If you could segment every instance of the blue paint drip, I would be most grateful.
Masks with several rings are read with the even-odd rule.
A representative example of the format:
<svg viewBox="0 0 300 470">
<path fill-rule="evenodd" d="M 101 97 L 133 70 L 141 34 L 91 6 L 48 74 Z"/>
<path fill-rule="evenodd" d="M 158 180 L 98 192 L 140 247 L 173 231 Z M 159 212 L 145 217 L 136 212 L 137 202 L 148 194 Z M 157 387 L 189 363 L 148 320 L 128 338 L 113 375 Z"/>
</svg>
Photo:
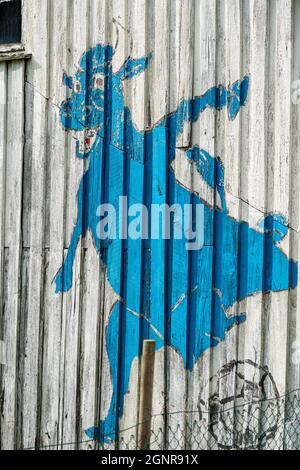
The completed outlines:
<svg viewBox="0 0 300 470">
<path fill-rule="evenodd" d="M 86 430 L 88 436 L 104 442 L 115 441 L 119 420 L 124 410 L 124 397 L 127 392 L 132 361 L 140 353 L 143 339 L 156 339 L 158 349 L 168 345 L 176 349 L 182 357 L 186 368 L 192 371 L 195 363 L 206 349 L 216 346 L 225 339 L 228 330 L 246 320 L 247 313 L 229 318 L 226 313 L 236 302 L 257 292 L 278 291 L 296 287 L 298 276 L 298 266 L 293 260 L 289 260 L 274 242 L 279 240 L 273 229 L 279 225 L 284 236 L 285 230 L 281 220 L 272 216 L 264 220 L 264 234 L 245 223 L 229 217 L 226 207 L 224 187 L 224 169 L 220 159 L 215 158 L 202 149 L 194 147 L 186 152 L 187 158 L 194 162 L 200 175 L 210 187 L 218 191 L 222 204 L 222 211 L 205 206 L 205 241 L 202 250 L 188 252 L 185 248 L 185 240 L 153 240 L 129 242 L 118 239 L 101 242 L 97 236 L 97 209 L 100 203 L 111 203 L 118 209 L 118 197 L 127 195 L 136 202 L 145 203 L 149 210 L 152 203 L 176 203 L 182 206 L 192 200 L 194 207 L 202 201 L 177 183 L 170 163 L 175 157 L 176 139 L 187 121 L 195 122 L 207 108 L 218 110 L 227 108 L 229 119 L 233 120 L 247 100 L 249 85 L 249 76 L 227 88 L 223 86 L 213 87 L 200 97 L 182 101 L 176 111 L 163 119 L 147 132 L 139 132 L 132 121 L 130 110 L 124 104 L 122 81 L 143 72 L 148 66 L 151 56 L 138 59 L 129 58 L 117 74 L 112 73 L 111 60 L 115 50 L 110 46 L 99 45 L 83 54 L 79 69 L 72 80 L 72 97 L 62 103 L 60 115 L 63 128 L 75 130 L 94 129 L 98 134 L 89 152 L 81 153 L 78 143 L 76 156 L 89 159 L 89 166 L 81 181 L 77 197 L 78 215 L 65 262 L 55 279 L 57 293 L 68 291 L 72 286 L 74 258 L 78 241 L 90 230 L 97 250 L 107 269 L 107 277 L 113 289 L 121 298 L 110 315 L 106 329 L 106 341 L 113 391 L 107 416 L 99 425 Z M 71 78 L 64 82 L 70 86 Z"/>
</svg>

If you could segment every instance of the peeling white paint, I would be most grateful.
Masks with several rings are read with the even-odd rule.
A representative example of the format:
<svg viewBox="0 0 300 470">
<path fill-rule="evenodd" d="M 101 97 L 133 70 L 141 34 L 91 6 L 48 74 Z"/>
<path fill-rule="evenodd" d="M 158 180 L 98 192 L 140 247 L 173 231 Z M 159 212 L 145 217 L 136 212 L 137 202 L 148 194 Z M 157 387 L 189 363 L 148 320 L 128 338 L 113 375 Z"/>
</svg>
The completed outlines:
<svg viewBox="0 0 300 470">
<path fill-rule="evenodd" d="M 0 363 L 1 365 L 5 365 L 6 363 L 6 346 L 5 342 L 1 341 L 0 342 Z"/>
</svg>

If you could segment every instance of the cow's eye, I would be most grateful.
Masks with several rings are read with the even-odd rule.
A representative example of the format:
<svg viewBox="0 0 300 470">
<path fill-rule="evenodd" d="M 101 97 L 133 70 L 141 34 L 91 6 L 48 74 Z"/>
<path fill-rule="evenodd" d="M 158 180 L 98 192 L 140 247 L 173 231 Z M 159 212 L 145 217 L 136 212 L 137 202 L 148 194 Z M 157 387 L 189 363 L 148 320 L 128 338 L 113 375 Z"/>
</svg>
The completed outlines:
<svg viewBox="0 0 300 470">
<path fill-rule="evenodd" d="M 73 89 L 75 93 L 80 93 L 81 91 L 81 85 L 79 81 L 75 81 L 74 84 Z"/>
<path fill-rule="evenodd" d="M 105 85 L 104 75 L 100 74 L 95 74 L 94 79 L 94 89 L 104 90 L 104 83 Z"/>
</svg>

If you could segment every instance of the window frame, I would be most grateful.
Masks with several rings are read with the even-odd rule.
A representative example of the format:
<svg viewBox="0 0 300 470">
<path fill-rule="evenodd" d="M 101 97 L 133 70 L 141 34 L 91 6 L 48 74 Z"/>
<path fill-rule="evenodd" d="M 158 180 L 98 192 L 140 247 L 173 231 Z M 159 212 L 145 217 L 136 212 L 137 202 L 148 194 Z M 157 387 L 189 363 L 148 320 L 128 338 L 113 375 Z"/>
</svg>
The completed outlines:
<svg viewBox="0 0 300 470">
<path fill-rule="evenodd" d="M 26 20 L 28 12 L 26 7 L 27 7 L 26 0 L 21 0 L 21 12 L 22 16 L 21 33 L 21 42 L 15 43 L 0 44 L 0 62 L 5 61 L 12 60 L 16 60 L 27 59 L 31 57 L 31 55 L 28 51 L 26 33 Z"/>
</svg>

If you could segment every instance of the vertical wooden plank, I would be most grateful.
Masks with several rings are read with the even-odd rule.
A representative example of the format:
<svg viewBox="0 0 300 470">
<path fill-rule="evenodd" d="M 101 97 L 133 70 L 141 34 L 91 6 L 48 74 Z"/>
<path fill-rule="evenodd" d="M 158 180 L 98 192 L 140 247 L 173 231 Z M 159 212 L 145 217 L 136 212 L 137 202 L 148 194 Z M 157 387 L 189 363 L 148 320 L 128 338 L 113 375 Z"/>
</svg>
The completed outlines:
<svg viewBox="0 0 300 470">
<path fill-rule="evenodd" d="M 289 216 L 290 226 L 295 229 L 290 232 L 290 256 L 294 259 L 300 260 L 299 251 L 299 235 L 296 228 L 299 227 L 300 205 L 299 195 L 300 189 L 300 136 L 298 131 L 300 122 L 300 31 L 298 26 L 300 19 L 300 2 L 295 1 L 293 5 L 293 45 L 292 56 L 293 60 L 292 79 L 292 88 L 291 131 L 292 135 L 291 144 L 290 175 L 290 211 Z M 299 311 L 299 287 L 289 293 L 289 311 L 288 332 L 287 359 L 287 369 L 286 392 L 299 389 L 300 377 L 300 327 L 298 309 Z M 285 430 L 285 436 L 284 449 L 299 449 L 300 445 L 299 434 L 294 432 L 297 419 L 294 409 L 293 398 L 294 394 L 299 399 L 299 392 L 295 392 L 291 397 L 287 398 L 287 404 Z"/>
<path fill-rule="evenodd" d="M 195 3 L 194 66 L 194 96 L 200 96 L 207 90 L 216 84 L 216 2 L 209 0 L 201 0 Z M 194 365 L 193 371 L 188 375 L 187 386 L 187 409 L 190 413 L 187 417 L 187 433 L 186 438 L 188 448 L 192 449 L 205 448 L 209 437 L 209 431 L 204 426 L 203 433 L 199 432 L 199 418 L 194 412 L 199 408 L 199 400 L 208 401 L 210 392 L 209 381 L 211 370 L 211 357 L 214 350 L 208 349 Z M 193 305 L 198 322 L 197 331 L 192 331 L 192 324 L 189 334 L 195 345 L 201 341 L 197 332 L 200 325 L 200 319 L 204 320 L 207 315 L 211 316 L 212 302 L 212 272 L 208 280 L 206 274 L 208 267 L 205 270 L 204 266 L 212 265 L 213 247 L 204 247 L 195 258 L 191 269 L 194 274 L 193 285 L 197 285 L 198 289 L 194 296 L 198 305 Z M 192 127 L 192 144 L 204 149 L 211 155 L 215 155 L 215 113 L 211 110 L 207 110 Z M 195 168 L 192 174 L 192 189 L 197 191 L 197 172 Z M 208 203 L 214 205 L 214 194 L 211 201 L 208 197 Z M 206 418 L 204 414 L 202 424 Z M 202 190 L 201 195 L 205 196 Z"/>
<path fill-rule="evenodd" d="M 186 417 L 184 413 L 186 402 L 186 356 L 183 345 L 187 342 L 188 329 L 189 296 L 190 284 L 190 258 L 189 253 L 186 249 L 184 240 L 175 240 L 171 239 L 168 243 L 168 271 L 167 276 L 168 302 L 167 321 L 168 329 L 165 333 L 168 341 L 172 345 L 167 354 L 168 384 L 168 400 L 167 439 L 171 449 L 183 449 L 185 445 L 185 435 Z M 191 42 L 194 32 L 194 2 L 180 1 L 170 11 L 170 73 L 169 78 L 170 100 L 170 111 L 176 110 L 182 100 L 191 98 L 192 92 L 193 60 L 193 50 Z M 173 178 L 173 174 L 169 171 L 168 184 L 168 195 L 167 202 L 171 208 L 174 202 L 182 207 L 191 202 L 191 196 L 188 191 L 183 191 Z M 190 143 L 190 123 L 187 118 L 182 134 L 176 137 L 176 142 L 170 142 L 175 147 L 188 147 Z M 176 220 L 180 220 L 180 213 L 174 213 L 174 227 L 177 227 Z M 182 270 L 177 270 L 180 265 Z M 180 354 L 176 353 L 179 348 Z"/>
<path fill-rule="evenodd" d="M 95 448 L 95 442 L 84 443 L 88 438 L 84 432 L 93 425 L 97 426 L 99 422 L 98 399 L 100 382 L 99 379 L 99 372 L 101 365 L 102 339 L 102 322 L 101 315 L 103 311 L 103 301 L 105 282 L 105 273 L 101 271 L 102 275 L 100 279 L 100 269 L 99 256 L 95 249 L 91 248 L 84 251 L 83 257 L 82 286 L 83 293 L 82 298 L 81 344 L 80 353 L 81 365 L 79 379 L 80 407 L 77 411 L 79 424 L 78 425 L 78 439 L 82 450 Z M 99 287 L 101 281 L 101 291 Z"/>
<path fill-rule="evenodd" d="M 28 299 L 26 319 L 24 329 L 21 333 L 24 337 L 24 377 L 22 393 L 22 411 L 23 415 L 22 446 L 26 448 L 36 446 L 37 440 L 38 408 L 39 393 L 38 388 L 39 384 L 40 336 L 40 323 L 43 305 L 44 230 L 45 164 L 46 160 L 47 138 L 46 134 L 48 105 L 46 98 L 48 94 L 47 68 L 48 64 L 47 54 L 48 38 L 48 15 L 47 2 L 32 2 L 30 14 L 34 19 L 31 25 L 31 50 L 34 54 L 35 64 L 29 62 L 27 68 L 27 75 L 25 87 L 26 93 L 26 107 L 25 122 L 26 142 L 24 152 L 24 170 L 23 229 L 26 238 L 23 243 L 29 247 Z M 29 29 L 29 10 L 27 12 L 25 27 Z"/>
<path fill-rule="evenodd" d="M 170 3 L 168 0 L 149 0 L 148 6 L 149 30 L 148 34 L 149 50 L 153 52 L 153 58 L 149 72 L 149 83 L 150 115 L 150 123 L 151 127 L 169 112 L 169 58 L 170 38 L 169 25 Z M 159 83 L 160 87 L 155 86 Z"/>
<path fill-rule="evenodd" d="M 170 4 L 168 0 L 151 0 L 148 6 L 149 16 L 149 47 L 153 54 L 153 58 L 148 77 L 149 87 L 151 118 L 152 125 L 168 113 L 169 107 L 168 95 L 169 91 L 169 12 Z M 166 244 L 162 244 L 159 240 L 151 240 L 150 249 L 149 271 L 150 275 L 150 306 L 149 317 L 152 324 L 156 327 L 165 341 L 166 292 L 167 281 L 166 270 Z M 158 129 L 153 132 L 152 149 L 147 149 L 147 157 L 151 158 L 152 172 L 151 189 L 149 183 L 147 187 L 151 192 L 153 204 L 165 204 L 167 200 L 167 167 L 168 163 L 167 134 L 167 129 Z M 152 449 L 164 449 L 165 427 L 165 420 L 162 415 L 166 410 L 166 350 L 163 348 L 156 352 L 155 361 L 154 380 L 153 413 L 154 417 L 152 423 L 153 435 Z M 163 168 L 161 162 L 165 163 Z M 160 86 L 156 87 L 158 82 Z"/>
<path fill-rule="evenodd" d="M 191 0 L 179 0 L 173 4 L 169 11 L 170 29 L 170 76 L 172 77 L 170 93 L 170 110 L 175 110 L 182 99 L 191 99 L 193 91 L 193 46 L 194 24 L 193 18 L 194 14 L 194 2 Z M 177 147 L 186 147 L 190 145 L 191 124 L 187 123 L 184 127 L 183 132 L 177 137 Z"/>
<path fill-rule="evenodd" d="M 130 55 L 134 58 L 142 57 L 151 52 L 150 50 L 147 50 L 148 41 L 147 20 L 146 14 L 151 14 L 151 11 L 147 7 L 147 0 L 134 0 L 128 3 L 128 15 L 126 27 L 127 31 L 125 38 L 127 55 Z M 132 117 L 133 121 L 139 130 L 143 130 L 147 127 L 146 118 L 146 108 L 148 96 L 147 95 L 148 71 L 139 74 L 124 83 L 127 99 L 126 101 L 130 108 L 132 113 Z"/>
<path fill-rule="evenodd" d="M 229 84 L 230 70 L 228 64 L 228 59 L 229 49 L 227 44 L 230 39 L 230 31 L 227 27 L 228 16 L 227 13 L 227 2 L 223 2 L 217 1 L 216 6 L 216 84 L 220 84 L 225 85 Z M 215 155 L 220 156 L 224 164 L 225 172 L 224 182 L 226 190 L 228 188 L 228 176 L 226 170 L 226 165 L 227 161 L 230 157 L 226 151 L 227 136 L 228 132 L 228 124 L 227 122 L 228 116 L 225 110 L 217 113 L 216 119 Z M 215 281 L 215 277 L 218 270 L 222 268 L 222 258 L 218 257 L 218 254 L 225 250 L 224 242 L 222 237 L 217 237 L 217 234 L 222 234 L 222 230 L 217 227 L 217 222 L 214 220 L 213 235 L 213 260 L 212 268 L 213 284 Z M 224 349 L 222 343 L 219 347 L 211 349 L 211 369 L 210 373 L 211 377 L 215 376 L 223 365 Z M 209 383 L 209 388 L 208 395 L 216 393 L 218 397 L 217 400 L 220 401 L 220 396 L 223 392 L 218 383 L 215 386 L 216 390 L 210 390 L 211 384 Z M 212 445 L 217 446 L 221 437 L 218 436 L 218 443 L 213 440 Z M 213 315 L 215 302 L 213 300 L 212 304 L 211 315 Z M 223 274 L 224 281 L 227 281 Z"/>
<path fill-rule="evenodd" d="M 124 240 L 118 239 L 108 248 L 106 266 L 114 266 L 113 279 L 109 279 L 112 289 L 105 288 L 104 310 L 103 321 L 105 336 L 103 351 L 101 378 L 100 420 L 104 422 L 110 409 L 111 414 L 104 427 L 107 433 L 114 433 L 118 420 L 118 412 L 120 388 L 120 379 L 125 370 L 121 371 L 122 363 L 121 352 L 123 343 L 122 330 L 122 312 L 126 312 L 120 302 L 116 303 L 116 295 L 113 289 L 120 295 L 124 279 Z M 106 14 L 108 42 L 113 45 L 117 34 L 113 19 L 117 19 L 123 27 L 119 27 L 117 48 L 112 63 L 114 73 L 118 71 L 127 57 L 127 5 L 124 0 L 116 0 L 108 5 L 108 10 Z M 111 145 L 106 150 L 105 183 L 105 201 L 116 207 L 119 202 L 119 194 L 125 194 L 125 161 L 120 150 Z M 113 440 L 104 446 L 110 449 L 116 448 L 119 443 Z M 107 329 L 111 316 L 115 314 L 114 328 Z M 112 365 L 109 361 L 108 352 L 113 360 Z M 112 102 L 110 106 L 115 106 Z M 106 106 L 110 105 L 107 101 Z M 114 397 L 113 392 L 117 393 Z M 112 389 L 115 384 L 115 390 Z"/>
<path fill-rule="evenodd" d="M 124 265 L 127 269 L 123 271 L 124 281 L 124 296 L 126 300 L 126 311 L 122 314 L 127 318 L 123 322 L 122 336 L 121 369 L 123 369 L 120 387 L 125 391 L 127 384 L 122 382 L 129 374 L 131 379 L 129 389 L 124 406 L 124 413 L 119 423 L 120 430 L 134 426 L 138 423 L 139 381 L 139 361 L 135 360 L 132 364 L 127 362 L 122 356 L 127 356 L 129 348 L 137 359 L 140 354 L 140 320 L 133 322 L 128 309 L 141 314 L 147 315 L 144 309 L 142 293 L 143 287 L 143 271 L 146 267 L 146 258 L 143 252 L 144 246 L 142 239 L 134 240 L 129 236 L 126 242 L 126 259 Z M 128 32 L 125 36 L 124 44 L 126 56 L 130 55 L 135 58 L 144 57 L 146 53 L 146 0 L 134 1 L 127 3 L 126 21 L 125 25 Z M 143 197 L 146 172 L 145 167 L 147 155 L 145 141 L 137 155 L 124 154 L 126 167 L 126 194 L 128 198 L 128 207 L 143 201 Z M 132 113 L 132 119 L 139 129 L 143 130 L 145 126 L 145 96 L 147 72 L 138 75 L 130 80 L 126 80 L 124 84 L 124 90 L 126 98 L 126 103 Z M 120 437 L 120 448 L 123 448 L 122 439 L 131 448 L 137 444 L 130 441 L 130 434 L 137 436 L 137 429 L 122 433 Z M 125 139 L 130 139 L 129 135 L 125 135 Z M 129 217 L 129 222 L 133 219 Z M 135 182 L 139 181 L 138 186 Z M 134 375 L 135 379 L 131 380 Z"/>
<path fill-rule="evenodd" d="M 300 96 L 299 92 L 300 76 L 300 32 L 297 26 L 300 16 L 300 3 L 295 1 L 293 13 L 294 15 L 293 33 L 294 37 L 293 50 L 292 97 L 292 142 L 291 153 L 292 157 L 290 163 L 291 167 L 290 190 L 291 205 L 290 206 L 290 224 L 294 229 L 291 234 L 291 256 L 295 259 L 299 259 L 299 255 L 297 255 L 299 248 L 299 241 L 297 232 L 295 232 L 299 226 L 299 212 L 300 202 L 299 198 L 300 184 L 300 137 L 298 132 L 300 116 Z M 297 313 L 299 306 L 298 295 L 299 297 L 299 288 L 290 293 L 290 301 L 291 315 L 289 327 L 290 334 L 288 348 L 289 359 L 288 364 L 290 368 L 287 380 L 287 390 L 293 390 L 297 388 L 300 380 L 300 363 L 297 352 L 297 344 L 300 345 L 299 328 L 299 321 Z"/>
<path fill-rule="evenodd" d="M 103 327 L 105 286 L 106 282 L 105 276 L 106 276 L 105 270 L 99 259 L 99 253 L 95 250 L 94 243 L 91 236 L 87 235 L 84 241 L 84 249 L 82 263 L 82 302 L 81 313 L 82 317 L 81 324 L 79 399 L 80 407 L 76 413 L 79 413 L 78 422 L 78 441 L 88 441 L 85 431 L 92 426 L 98 426 L 100 413 L 99 408 L 101 389 L 100 382 L 102 367 L 103 338 L 105 331 Z M 88 37 L 89 47 L 100 43 L 107 44 L 107 29 L 106 18 L 108 6 L 107 1 L 101 2 L 97 0 L 88 1 L 89 7 L 89 24 Z M 80 444 L 80 449 L 86 449 L 95 448 L 97 442 L 91 441 Z M 74 32 L 76 28 L 76 23 L 74 23 Z"/>
<path fill-rule="evenodd" d="M 223 2 L 217 2 L 217 48 L 216 83 L 228 87 L 240 78 L 240 20 L 240 2 L 233 0 Z M 215 154 L 220 157 L 224 165 L 224 180 L 226 202 L 228 200 L 228 194 L 239 195 L 239 178 L 237 178 L 239 171 L 239 115 L 233 120 L 229 120 L 228 107 L 227 107 L 217 115 L 216 122 L 217 126 Z M 213 279 L 214 285 L 218 276 L 222 273 L 221 277 L 222 291 L 231 290 L 237 293 L 238 277 L 238 237 L 234 227 L 228 225 L 228 230 L 221 226 L 223 219 L 215 217 L 214 224 L 214 232 Z M 212 365 L 211 376 L 217 376 L 224 365 L 236 358 L 238 328 L 234 327 L 231 332 L 226 332 L 225 341 L 217 346 L 216 350 L 212 351 Z M 234 374 L 228 374 L 223 379 L 211 384 L 214 389 L 210 390 L 208 395 L 217 394 L 219 403 L 234 395 L 235 383 L 235 378 Z M 222 432 L 222 417 L 220 413 L 219 420 L 219 426 L 221 430 L 218 436 L 218 445 L 226 445 L 231 438 L 231 428 L 227 434 Z M 215 298 L 212 305 L 212 315 L 217 315 L 217 301 Z M 232 259 L 230 264 L 226 262 L 226 255 L 228 251 Z M 234 412 L 229 411 L 231 420 Z M 222 413 L 222 405 L 219 412 Z"/>
<path fill-rule="evenodd" d="M 90 25 L 89 32 L 90 46 L 95 45 L 100 43 L 104 44 L 107 42 L 106 15 L 108 3 L 106 0 L 100 2 L 96 0 L 89 1 L 90 9 Z"/>
<path fill-rule="evenodd" d="M 0 144 L 0 180 L 1 184 L 0 199 L 0 306 L 1 310 L 0 321 L 1 328 L 0 330 L 1 352 L 4 354 L 6 348 L 4 340 L 3 321 L 2 316 L 4 301 L 4 291 L 5 273 L 4 269 L 5 251 L 5 199 L 6 193 L 5 189 L 6 185 L 6 140 L 7 130 L 6 126 L 7 120 L 7 64 L 4 62 L 0 64 Z M 5 392 L 2 383 L 2 377 L 4 364 L 7 359 L 3 357 L 1 366 L 0 384 L 1 396 Z M 0 418 L 0 437 L 1 435 L 1 431 L 2 421 Z M 1 447 L 3 449 L 2 439 L 0 439 Z"/>
<path fill-rule="evenodd" d="M 81 131 L 77 133 L 67 130 L 68 144 L 68 151 L 66 155 L 66 198 L 65 200 L 66 210 L 65 218 L 66 222 L 64 247 L 68 247 L 70 242 L 74 227 L 76 224 L 78 208 L 77 193 L 82 176 L 88 164 L 86 159 L 76 158 L 76 152 L 75 147 L 77 138 L 83 141 L 85 136 L 85 131 Z M 85 0 L 78 0 L 70 3 L 68 10 L 68 26 L 66 32 L 65 43 L 65 47 L 68 52 L 66 58 L 67 62 L 65 66 L 67 75 L 74 76 L 79 66 L 79 62 L 82 56 L 87 49 L 89 25 L 88 16 L 88 2 Z M 67 93 L 67 88 L 63 85 L 61 76 L 60 81 L 63 93 Z M 77 245 L 79 250 L 81 245 Z"/>
<path fill-rule="evenodd" d="M 241 212 L 241 217 L 249 222 L 251 226 L 258 224 L 266 208 L 265 194 L 266 176 L 265 168 L 267 131 L 266 126 L 266 115 L 267 111 L 266 94 L 268 77 L 266 75 L 266 50 L 260 46 L 263 42 L 267 46 L 267 31 L 268 11 L 266 2 L 253 0 L 243 7 L 244 46 L 243 51 L 243 66 L 250 74 L 250 95 L 248 104 L 243 112 L 241 148 L 241 199 L 247 203 L 242 203 Z M 259 366 L 263 366 L 262 343 L 262 329 L 264 313 L 264 294 L 257 293 L 252 297 L 248 298 L 242 303 L 242 307 L 246 314 L 247 319 L 245 324 L 244 343 L 244 349 L 241 353 L 240 358 L 245 360 L 243 373 L 245 381 L 259 381 L 260 369 L 255 369 L 255 377 L 253 367 L 249 366 L 249 360 Z M 245 266 L 251 266 L 251 256 L 264 256 L 264 242 L 262 238 L 260 246 L 253 246 L 253 241 L 249 238 L 245 245 L 240 247 L 240 265 L 244 257 L 244 250 L 248 251 L 248 262 Z M 243 427 L 245 431 L 249 425 L 259 433 L 259 411 L 245 408 Z M 260 397 L 261 389 L 257 392 L 256 388 L 247 387 L 245 390 L 244 403 L 252 402 Z M 248 268 L 247 279 L 247 284 L 251 285 L 253 278 L 257 276 L 257 286 L 261 281 L 261 290 L 263 290 L 263 280 L 260 273 Z M 252 434 L 244 445 L 250 445 L 250 439 L 256 439 Z M 238 414 L 239 422 L 243 421 Z M 244 275 L 241 269 L 240 276 Z M 239 430 L 246 439 L 242 430 Z"/>
<path fill-rule="evenodd" d="M 78 412 L 77 399 L 78 389 L 79 335 L 80 323 L 82 278 L 81 263 L 82 255 L 80 247 L 78 245 L 73 268 L 73 280 L 72 287 L 69 293 L 65 293 L 63 297 L 62 349 L 60 363 L 61 367 L 60 390 L 60 443 L 62 450 L 75 450 L 77 446 L 77 426 Z"/>
<path fill-rule="evenodd" d="M 77 431 L 76 426 L 78 409 L 77 405 L 78 383 L 79 351 L 79 334 L 81 318 L 82 284 L 81 280 L 82 272 L 82 240 L 80 239 L 77 245 L 76 254 L 73 267 L 73 285 L 69 292 L 64 293 L 63 297 L 62 318 L 62 338 L 63 344 L 61 354 L 61 401 L 60 405 L 61 437 L 61 445 L 64 450 L 71 450 L 76 448 Z M 78 215 L 79 205 L 77 194 L 81 179 L 88 165 L 87 159 L 75 159 L 75 140 L 69 130 L 68 135 L 66 185 L 66 217 L 65 246 L 68 247 Z M 89 24 L 88 19 L 88 2 L 84 0 L 77 0 L 71 3 L 67 11 L 69 20 L 67 35 L 65 41 L 69 44 L 70 56 L 67 64 L 71 67 L 71 74 L 77 73 L 74 69 L 79 62 L 82 55 L 87 50 Z M 82 136 L 85 137 L 85 129 Z"/>
<path fill-rule="evenodd" d="M 7 81 L 8 85 L 7 104 L 6 177 L 5 226 L 5 245 L 7 249 L 6 287 L 5 300 L 2 322 L 3 333 L 3 340 L 6 344 L 6 363 L 2 370 L 2 387 L 1 394 L 3 400 L 1 418 L 1 433 L 2 447 L 6 449 L 13 449 L 15 445 L 16 425 L 16 407 L 17 369 L 18 353 L 17 349 L 18 343 L 18 324 L 20 305 L 20 270 L 22 238 L 21 227 L 22 205 L 22 188 L 24 125 L 24 61 L 15 61 L 8 65 Z"/>
<path fill-rule="evenodd" d="M 273 141 L 273 145 L 269 150 L 273 150 L 272 154 L 269 153 L 269 162 L 271 158 L 273 163 L 268 165 L 268 212 L 278 213 L 287 218 L 289 217 L 290 164 L 291 137 L 290 133 L 291 125 L 291 83 L 292 61 L 291 51 L 292 29 L 292 2 L 288 0 L 281 0 L 276 3 L 275 10 L 269 27 L 274 28 L 274 55 L 275 59 L 269 71 L 273 76 L 272 83 L 274 88 L 270 89 L 270 98 L 274 104 L 274 115 L 269 114 L 269 128 Z M 266 325 L 268 333 L 265 343 L 265 353 L 266 361 L 271 371 L 280 394 L 285 393 L 286 387 L 287 348 L 288 332 L 288 314 L 289 310 L 288 291 L 279 294 L 271 292 Z M 271 442 L 270 447 L 282 448 L 283 429 L 280 425 L 273 442 Z M 276 266 L 276 260 L 273 256 L 271 270 L 274 284 L 278 275 L 278 266 Z M 284 241 L 284 248 L 289 254 L 289 233 Z M 280 276 L 285 277 L 290 274 L 282 272 Z"/>
<path fill-rule="evenodd" d="M 4 243 L 5 217 L 5 210 L 6 166 L 6 131 L 7 109 L 7 64 L 4 62 L 0 64 L 0 124 L 1 122 L 0 129 L 0 180 L 1 184 L 0 197 L 0 297 L 1 301 L 0 306 L 2 311 L 3 294 L 2 296 L 3 282 Z M 3 340 L 1 331 L 1 336 L 0 340 Z"/>
<path fill-rule="evenodd" d="M 47 277 L 44 310 L 43 365 L 43 378 L 40 446 L 50 445 L 57 446 L 59 442 L 59 427 L 60 391 L 62 332 L 61 328 L 62 318 L 62 294 L 55 294 L 55 285 L 52 281 L 63 261 L 64 235 L 65 173 L 65 160 L 68 149 L 66 145 L 66 135 L 60 124 L 58 109 L 56 106 L 50 106 L 48 117 L 48 129 L 49 137 L 47 177 L 49 181 L 45 198 L 49 200 L 49 231 L 50 235 L 49 272 L 50 279 Z M 48 19 L 50 40 L 49 49 L 50 64 L 48 69 L 49 93 L 52 102 L 60 104 L 67 94 L 61 82 L 62 73 L 66 65 L 66 38 L 68 23 L 67 19 L 70 2 L 60 2 L 56 0 L 49 3 Z"/>
</svg>

